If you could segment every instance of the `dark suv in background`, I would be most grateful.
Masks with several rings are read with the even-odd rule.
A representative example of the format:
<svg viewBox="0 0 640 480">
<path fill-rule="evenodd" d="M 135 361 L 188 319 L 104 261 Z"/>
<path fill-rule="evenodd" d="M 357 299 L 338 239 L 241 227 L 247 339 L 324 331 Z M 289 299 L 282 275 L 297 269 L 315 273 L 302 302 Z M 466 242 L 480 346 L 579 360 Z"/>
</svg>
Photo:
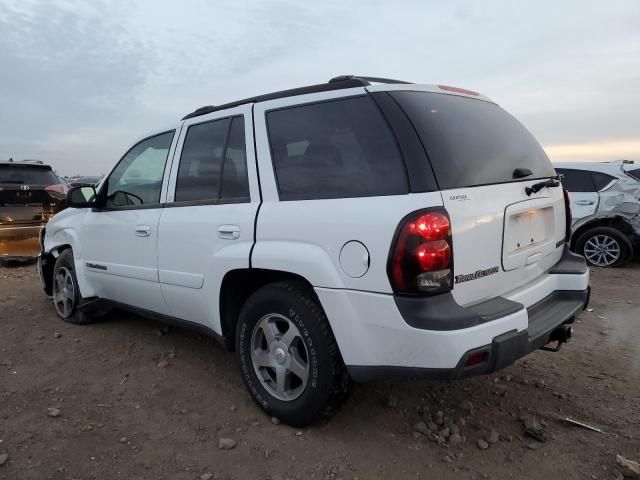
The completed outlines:
<svg viewBox="0 0 640 480">
<path fill-rule="evenodd" d="M 8 161 L 0 163 L 0 259 L 16 259 L 36 256 L 39 250 L 39 234 L 41 229 L 53 215 L 61 209 L 69 187 L 58 178 L 51 167 L 39 161 Z"/>
</svg>

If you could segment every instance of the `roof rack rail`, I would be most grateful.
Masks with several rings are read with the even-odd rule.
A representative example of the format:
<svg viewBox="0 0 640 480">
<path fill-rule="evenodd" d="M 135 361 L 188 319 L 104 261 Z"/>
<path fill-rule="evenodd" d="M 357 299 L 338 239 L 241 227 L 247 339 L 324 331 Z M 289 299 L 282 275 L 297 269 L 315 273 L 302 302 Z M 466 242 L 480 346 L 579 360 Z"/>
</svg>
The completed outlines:
<svg viewBox="0 0 640 480">
<path fill-rule="evenodd" d="M 385 83 L 408 84 L 412 82 L 374 77 L 369 77 L 350 75 L 342 75 L 333 78 L 326 83 L 285 90 L 248 98 L 220 105 L 213 106 L 213 105 L 201 107 L 183 117 L 182 120 L 185 120 L 221 110 L 223 110 L 246 104 L 313 93 L 367 86 L 372 82 L 377 83 Z"/>
<path fill-rule="evenodd" d="M 40 160 L 30 159 L 24 159 L 19 161 L 19 162 L 24 163 L 30 163 L 42 165 L 44 164 L 44 162 Z"/>
<path fill-rule="evenodd" d="M 378 77 L 365 76 L 355 75 L 340 75 L 329 80 L 329 83 L 333 83 L 348 80 L 362 80 L 364 85 L 370 85 L 371 82 L 375 83 L 392 84 L 411 84 L 414 82 Z"/>
</svg>

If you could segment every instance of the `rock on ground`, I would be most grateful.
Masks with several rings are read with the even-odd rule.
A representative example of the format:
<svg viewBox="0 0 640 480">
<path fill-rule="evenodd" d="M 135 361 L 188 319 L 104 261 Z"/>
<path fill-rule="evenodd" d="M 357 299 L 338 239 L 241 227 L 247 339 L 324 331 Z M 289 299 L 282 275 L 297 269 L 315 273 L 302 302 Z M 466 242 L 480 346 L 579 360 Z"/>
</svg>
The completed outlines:
<svg viewBox="0 0 640 480">
<path fill-rule="evenodd" d="M 625 478 L 629 478 L 636 479 L 640 479 L 640 463 L 627 459 L 620 455 L 616 455 L 616 462 Z"/>
<path fill-rule="evenodd" d="M 56 408 L 49 408 L 47 413 L 49 417 L 56 418 L 60 416 L 61 414 L 61 413 L 60 409 Z"/>
<path fill-rule="evenodd" d="M 235 448 L 237 444 L 238 443 L 234 440 L 230 438 L 220 438 L 218 443 L 219 449 L 225 450 L 229 450 Z"/>
</svg>

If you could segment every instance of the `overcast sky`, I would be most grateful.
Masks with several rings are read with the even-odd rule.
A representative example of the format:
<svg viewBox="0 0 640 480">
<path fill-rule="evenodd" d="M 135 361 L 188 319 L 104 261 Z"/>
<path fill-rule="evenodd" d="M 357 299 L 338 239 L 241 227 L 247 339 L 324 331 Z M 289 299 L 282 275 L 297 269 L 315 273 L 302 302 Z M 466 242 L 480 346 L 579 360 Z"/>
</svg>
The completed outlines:
<svg viewBox="0 0 640 480">
<path fill-rule="evenodd" d="M 398 78 L 420 83 L 440 83 L 470 88 L 488 95 L 521 120 L 541 142 L 553 160 L 608 160 L 620 158 L 640 159 L 640 0 L 590 1 L 394 1 L 366 2 L 330 1 L 244 1 L 62 0 L 58 1 L 2 0 L 0 7 L 0 159 L 38 158 L 51 162 L 62 175 L 105 173 L 139 136 L 172 123 L 197 106 L 216 104 L 270 91 L 323 82 L 336 75 L 350 73 Z"/>
</svg>

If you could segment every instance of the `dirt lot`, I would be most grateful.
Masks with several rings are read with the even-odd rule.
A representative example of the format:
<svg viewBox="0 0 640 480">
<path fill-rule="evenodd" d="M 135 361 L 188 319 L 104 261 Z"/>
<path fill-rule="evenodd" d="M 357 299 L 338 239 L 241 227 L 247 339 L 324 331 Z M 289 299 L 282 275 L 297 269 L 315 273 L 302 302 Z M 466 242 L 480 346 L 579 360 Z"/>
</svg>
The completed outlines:
<svg viewBox="0 0 640 480">
<path fill-rule="evenodd" d="M 275 423 L 259 411 L 245 391 L 233 355 L 225 353 L 213 339 L 174 328 L 164 334 L 159 324 L 127 314 L 114 312 L 102 323 L 77 328 L 58 320 L 39 286 L 33 265 L 0 269 L 0 455 L 9 454 L 0 471 L 0 479 L 246 479 L 493 478 L 616 479 L 615 454 L 640 461 L 640 267 L 592 271 L 592 310 L 580 314 L 573 342 L 557 353 L 537 352 L 495 375 L 454 382 L 395 381 L 359 386 L 338 414 L 326 423 L 300 431 Z M 522 416 L 531 413 L 542 422 L 546 443 L 536 443 L 524 431 Z M 439 423 L 441 416 L 450 436 L 439 426 L 442 444 L 415 431 L 414 425 L 421 421 Z M 605 433 L 598 433 L 566 424 L 557 418 L 566 416 L 600 427 Z M 477 441 L 491 436 L 491 429 L 499 435 L 496 442 L 481 450 Z M 219 449 L 219 438 L 229 438 L 238 443 L 232 450 Z"/>
</svg>

